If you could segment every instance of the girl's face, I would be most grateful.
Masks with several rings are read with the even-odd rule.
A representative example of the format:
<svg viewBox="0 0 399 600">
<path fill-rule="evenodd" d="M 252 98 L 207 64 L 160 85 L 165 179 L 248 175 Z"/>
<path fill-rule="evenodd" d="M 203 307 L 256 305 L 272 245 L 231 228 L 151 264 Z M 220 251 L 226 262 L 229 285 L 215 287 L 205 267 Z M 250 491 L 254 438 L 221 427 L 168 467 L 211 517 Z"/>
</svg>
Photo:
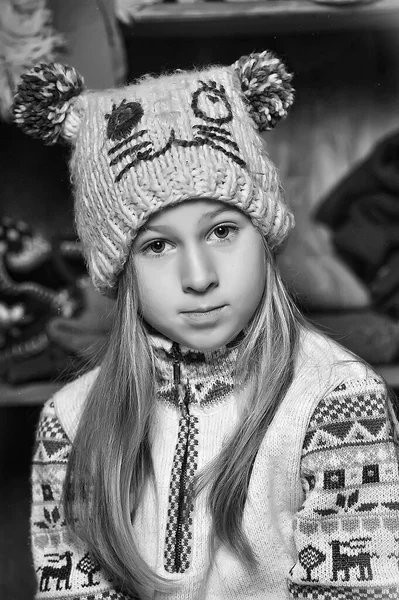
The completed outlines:
<svg viewBox="0 0 399 600">
<path fill-rule="evenodd" d="M 244 213 L 222 202 L 211 200 L 202 199 L 187 201 L 154 214 L 140 230 L 133 244 L 133 259 L 137 273 L 140 304 L 144 319 L 153 327 L 168 338 L 194 350 L 205 351 L 216 350 L 229 342 L 248 324 L 262 297 L 267 267 L 264 247 L 261 236 Z"/>
</svg>

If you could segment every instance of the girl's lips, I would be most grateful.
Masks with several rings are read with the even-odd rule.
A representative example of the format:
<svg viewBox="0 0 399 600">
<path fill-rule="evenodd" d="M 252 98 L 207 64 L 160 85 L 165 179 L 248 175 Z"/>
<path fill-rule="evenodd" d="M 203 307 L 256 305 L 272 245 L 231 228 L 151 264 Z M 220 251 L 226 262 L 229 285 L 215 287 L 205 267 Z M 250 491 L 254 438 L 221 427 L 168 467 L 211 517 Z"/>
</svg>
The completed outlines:
<svg viewBox="0 0 399 600">
<path fill-rule="evenodd" d="M 220 315 L 224 308 L 223 306 L 208 311 L 202 312 L 186 312 L 182 313 L 187 319 L 194 323 L 202 324 L 206 324 L 206 325 L 215 323 L 219 318 Z"/>
</svg>

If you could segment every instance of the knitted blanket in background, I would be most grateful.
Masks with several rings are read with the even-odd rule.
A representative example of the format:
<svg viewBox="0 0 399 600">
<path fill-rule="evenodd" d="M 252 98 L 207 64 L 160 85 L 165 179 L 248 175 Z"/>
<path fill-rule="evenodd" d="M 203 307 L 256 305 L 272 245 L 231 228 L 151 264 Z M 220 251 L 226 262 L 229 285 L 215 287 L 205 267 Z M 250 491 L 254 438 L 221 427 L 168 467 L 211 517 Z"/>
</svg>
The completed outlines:
<svg viewBox="0 0 399 600">
<path fill-rule="evenodd" d="M 0 0 L 0 117 L 7 121 L 10 117 L 9 111 L 16 86 L 22 73 L 37 63 L 54 60 L 56 50 L 63 46 L 63 37 L 55 31 L 51 23 L 52 17 L 51 12 L 46 6 L 46 0 Z"/>
<path fill-rule="evenodd" d="M 340 254 L 364 281 L 370 284 L 376 276 L 378 271 L 392 256 L 399 248 L 399 133 L 395 132 L 378 143 L 366 159 L 354 167 L 352 171 L 338 183 L 323 201 L 316 212 L 316 218 L 327 225 L 333 230 L 334 244 Z"/>
<path fill-rule="evenodd" d="M 366 159 L 359 164 L 343 179 L 335 187 L 322 202 L 315 215 L 317 219 L 330 227 L 333 231 L 334 245 L 340 255 L 354 271 L 369 287 L 376 305 L 386 308 L 386 312 L 397 318 L 399 317 L 399 141 L 399 133 L 395 132 L 378 143 Z"/>
</svg>

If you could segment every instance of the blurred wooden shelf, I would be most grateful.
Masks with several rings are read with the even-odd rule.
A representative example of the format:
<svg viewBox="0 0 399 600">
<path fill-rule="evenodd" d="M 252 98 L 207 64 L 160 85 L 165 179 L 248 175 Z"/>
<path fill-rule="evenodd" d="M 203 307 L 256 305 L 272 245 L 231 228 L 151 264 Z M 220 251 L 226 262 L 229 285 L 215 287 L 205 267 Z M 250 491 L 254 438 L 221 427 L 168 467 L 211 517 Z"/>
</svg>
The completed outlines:
<svg viewBox="0 0 399 600">
<path fill-rule="evenodd" d="M 52 396 L 57 391 L 61 388 L 63 384 L 50 382 L 39 382 L 35 383 L 28 383 L 23 385 L 15 386 L 3 383 L 0 383 L 0 407 L 36 405 L 42 404 Z"/>
<path fill-rule="evenodd" d="M 399 0 L 376 0 L 370 3 L 361 4 L 343 3 L 337 4 L 317 3 L 311 0 L 254 0 L 245 2 L 197 1 L 191 2 L 171 3 L 167 2 L 147 6 L 139 10 L 134 16 L 131 27 L 133 35 L 141 37 L 174 37 L 228 35 L 292 33 L 331 31 L 365 28 L 395 27 L 399 29 Z"/>
<path fill-rule="evenodd" d="M 399 390 L 399 364 L 392 365 L 380 365 L 374 366 L 376 372 L 380 374 L 385 380 L 388 385 L 394 389 Z"/>
</svg>

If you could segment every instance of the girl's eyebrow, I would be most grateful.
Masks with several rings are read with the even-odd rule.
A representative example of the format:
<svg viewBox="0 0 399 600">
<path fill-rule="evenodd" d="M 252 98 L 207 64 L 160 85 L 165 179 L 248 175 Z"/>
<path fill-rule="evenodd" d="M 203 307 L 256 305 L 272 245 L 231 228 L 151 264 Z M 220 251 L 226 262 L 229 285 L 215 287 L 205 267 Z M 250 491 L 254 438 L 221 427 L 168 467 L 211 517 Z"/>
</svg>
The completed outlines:
<svg viewBox="0 0 399 600">
<path fill-rule="evenodd" d="M 199 220 L 199 224 L 206 220 L 220 215 L 225 212 L 235 211 L 234 207 L 226 206 L 213 211 L 209 211 L 203 214 Z M 157 232 L 164 232 L 170 230 L 169 226 L 165 225 L 146 225 L 140 229 L 138 235 L 142 234 L 150 230 Z"/>
</svg>

